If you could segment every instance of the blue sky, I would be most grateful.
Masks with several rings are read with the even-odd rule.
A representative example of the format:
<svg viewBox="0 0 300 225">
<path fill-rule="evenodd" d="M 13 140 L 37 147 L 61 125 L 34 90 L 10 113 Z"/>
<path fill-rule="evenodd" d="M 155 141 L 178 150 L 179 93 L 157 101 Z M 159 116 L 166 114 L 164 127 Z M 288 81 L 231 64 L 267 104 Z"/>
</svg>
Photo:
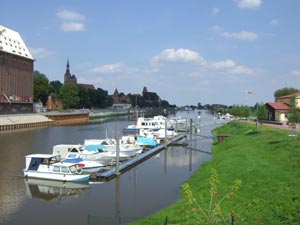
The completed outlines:
<svg viewBox="0 0 300 225">
<path fill-rule="evenodd" d="M 144 86 L 150 91 L 156 92 L 163 99 L 177 105 L 220 104 L 231 105 L 235 104 L 252 105 L 256 103 L 274 101 L 273 93 L 278 89 L 286 87 L 300 88 L 300 0 L 155 0 L 112 0 L 108 1 L 100 0 L 83 1 L 79 0 L 53 0 L 49 1 L 31 0 L 24 1 L 10 0 L 1 0 L 0 24 L 19 32 L 35 59 L 34 68 L 47 76 L 50 81 L 57 80 L 63 81 L 67 59 L 69 59 L 71 73 L 76 75 L 78 82 L 92 84 L 113 94 L 115 88 L 124 93 L 141 93 Z M 252 95 L 247 95 L 245 90 L 251 90 Z"/>
</svg>

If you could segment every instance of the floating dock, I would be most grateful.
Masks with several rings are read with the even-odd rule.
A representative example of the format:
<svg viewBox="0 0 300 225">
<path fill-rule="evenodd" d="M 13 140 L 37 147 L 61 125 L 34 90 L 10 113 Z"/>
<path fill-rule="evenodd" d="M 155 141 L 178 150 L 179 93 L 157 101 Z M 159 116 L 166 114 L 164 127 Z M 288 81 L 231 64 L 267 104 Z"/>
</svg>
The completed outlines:
<svg viewBox="0 0 300 225">
<path fill-rule="evenodd" d="M 117 170 L 117 166 L 115 166 L 105 171 L 101 172 L 100 172 L 90 177 L 93 179 L 99 179 L 110 180 L 133 167 L 139 164 L 149 158 L 158 153 L 169 146 L 184 138 L 187 135 L 182 134 L 175 137 L 166 143 L 160 145 L 154 148 L 150 149 L 150 150 L 139 155 L 123 163 L 119 163 L 119 167 Z"/>
</svg>

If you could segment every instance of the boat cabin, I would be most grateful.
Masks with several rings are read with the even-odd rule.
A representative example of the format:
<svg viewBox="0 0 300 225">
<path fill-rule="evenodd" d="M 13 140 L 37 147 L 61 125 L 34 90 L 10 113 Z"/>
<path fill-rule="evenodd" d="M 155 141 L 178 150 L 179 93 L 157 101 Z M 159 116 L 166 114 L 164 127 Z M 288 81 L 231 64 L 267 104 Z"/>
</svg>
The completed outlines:
<svg viewBox="0 0 300 225">
<path fill-rule="evenodd" d="M 26 156 L 26 165 L 25 170 L 36 170 L 38 169 L 40 165 L 48 165 L 59 162 L 59 160 L 57 156 L 50 154 L 31 154 Z"/>
</svg>

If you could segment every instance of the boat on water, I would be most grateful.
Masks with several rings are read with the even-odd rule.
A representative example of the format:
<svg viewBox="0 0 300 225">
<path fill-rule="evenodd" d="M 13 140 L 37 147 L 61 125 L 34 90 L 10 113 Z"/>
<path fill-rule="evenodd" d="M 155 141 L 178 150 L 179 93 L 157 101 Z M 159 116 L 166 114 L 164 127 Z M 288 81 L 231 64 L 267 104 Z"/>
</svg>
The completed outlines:
<svg viewBox="0 0 300 225">
<path fill-rule="evenodd" d="M 65 160 L 68 156 L 69 153 L 79 154 L 76 156 L 86 161 L 94 161 L 102 165 L 102 166 L 106 166 L 112 163 L 112 162 L 115 157 L 113 154 L 106 152 L 103 151 L 103 146 L 97 146 L 92 149 L 86 148 L 86 146 L 79 144 L 80 145 L 66 144 L 61 144 L 53 146 L 52 154 L 55 155 L 59 156 L 62 160 Z"/>
<path fill-rule="evenodd" d="M 138 154 L 142 153 L 144 147 L 140 145 L 138 145 L 135 141 L 131 140 L 127 137 L 127 139 L 119 139 L 119 154 L 122 158 L 124 156 L 128 158 L 132 157 Z M 84 140 L 84 144 L 88 149 L 89 147 L 87 146 L 97 146 L 102 147 L 104 152 L 110 152 L 116 155 L 117 147 L 117 140 L 114 138 L 106 138 L 104 139 L 86 139 Z"/>
<path fill-rule="evenodd" d="M 26 178 L 36 178 L 50 180 L 69 181 L 76 182 L 80 182 L 89 180 L 90 176 L 89 174 L 84 174 L 81 168 L 75 163 L 60 162 L 57 156 L 50 154 L 33 154 L 25 156 L 26 165 L 23 171 Z"/>
<path fill-rule="evenodd" d="M 104 168 L 107 164 L 106 162 L 104 163 L 99 162 L 94 160 L 86 160 L 82 158 L 80 153 L 78 152 L 69 152 L 63 162 L 75 163 L 80 167 L 81 167 L 84 172 L 91 173 L 95 173 L 99 171 Z"/>
<path fill-rule="evenodd" d="M 160 116 L 156 116 L 149 118 L 141 117 L 137 118 L 136 123 L 132 125 L 128 125 L 127 127 L 122 130 L 125 132 L 139 132 L 140 129 L 156 129 L 165 128 L 166 126 L 167 120 L 165 116 L 159 115 Z"/>
<path fill-rule="evenodd" d="M 103 145 L 100 145 L 98 141 L 94 142 L 87 145 L 79 145 L 65 144 L 55 145 L 53 148 L 53 155 L 58 155 L 62 160 L 66 159 L 67 155 L 69 152 L 74 153 L 78 153 L 83 160 L 91 161 L 95 161 L 107 166 L 111 164 L 116 161 L 116 151 L 105 151 Z M 128 152 L 125 153 L 120 151 L 119 154 L 119 161 L 123 161 L 129 158 L 131 156 L 128 156 Z"/>
<path fill-rule="evenodd" d="M 178 132 L 186 131 L 187 121 L 188 120 L 180 117 L 175 117 L 169 118 L 169 119 L 161 115 L 158 116 L 156 116 L 149 118 L 141 117 L 137 118 L 136 123 L 133 125 L 128 125 L 124 130 L 123 128 L 123 132 L 128 133 L 133 133 L 138 134 L 142 130 L 151 130 L 151 132 L 161 132 L 161 130 L 163 130 L 167 129 L 168 131 L 175 130 Z"/>
<path fill-rule="evenodd" d="M 169 139 L 173 138 L 178 135 L 178 132 L 173 129 L 140 129 L 139 134 L 141 137 L 150 138 L 157 140 L 158 143 L 161 143 L 165 138 Z"/>
</svg>

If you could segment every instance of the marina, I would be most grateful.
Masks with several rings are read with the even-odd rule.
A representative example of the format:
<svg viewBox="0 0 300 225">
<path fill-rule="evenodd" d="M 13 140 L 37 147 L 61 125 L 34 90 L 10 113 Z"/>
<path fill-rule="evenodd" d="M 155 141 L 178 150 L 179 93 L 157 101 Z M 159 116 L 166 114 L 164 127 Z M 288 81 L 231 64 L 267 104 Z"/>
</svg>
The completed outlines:
<svg viewBox="0 0 300 225">
<path fill-rule="evenodd" d="M 133 122 L 120 118 L 104 123 L 79 126 L 52 127 L 1 133 L 0 137 L 1 147 L 7 151 L 0 151 L 0 156 L 3 160 L 0 166 L 3 172 L 0 176 L 1 183 L 0 190 L 0 223 L 12 225 L 25 223 L 34 225 L 41 223 L 32 215 L 32 211 L 42 219 L 45 225 L 66 223 L 71 224 L 114 224 L 118 217 L 123 222 L 136 220 L 152 214 L 156 211 L 173 203 L 180 198 L 179 193 L 181 184 L 186 180 L 205 162 L 211 158 L 210 154 L 186 149 L 184 145 L 188 142 L 188 147 L 195 149 L 201 149 L 209 152 L 212 143 L 211 130 L 219 124 L 213 120 L 213 116 L 204 112 L 200 115 L 202 121 L 212 121 L 203 126 L 199 135 L 184 133 L 172 142 L 167 143 L 162 143 L 127 161 L 121 162 L 119 169 L 119 176 L 111 169 L 98 173 L 99 177 L 93 177 L 86 183 L 76 182 L 75 186 L 72 182 L 47 181 L 45 180 L 24 178 L 22 173 L 24 166 L 24 156 L 32 154 L 51 154 L 53 146 L 65 143 L 71 143 L 78 144 L 83 143 L 85 139 L 105 138 L 107 135 L 119 137 L 123 135 L 123 128 Z M 194 113 L 181 112 L 181 116 L 194 119 L 194 124 L 198 115 Z M 78 210 L 80 205 L 80 213 L 74 214 L 74 209 Z"/>
<path fill-rule="evenodd" d="M 152 156 L 157 154 L 164 149 L 168 147 L 168 145 L 170 145 L 185 137 L 185 135 L 179 135 L 166 144 L 162 144 L 156 147 L 151 149 L 148 151 L 133 158 L 118 166 L 117 165 L 114 167 L 106 171 L 98 173 L 95 176 L 94 174 L 94 178 L 99 179 L 112 179 L 117 176 L 124 171 L 125 171 L 131 168 L 147 159 Z"/>
</svg>

